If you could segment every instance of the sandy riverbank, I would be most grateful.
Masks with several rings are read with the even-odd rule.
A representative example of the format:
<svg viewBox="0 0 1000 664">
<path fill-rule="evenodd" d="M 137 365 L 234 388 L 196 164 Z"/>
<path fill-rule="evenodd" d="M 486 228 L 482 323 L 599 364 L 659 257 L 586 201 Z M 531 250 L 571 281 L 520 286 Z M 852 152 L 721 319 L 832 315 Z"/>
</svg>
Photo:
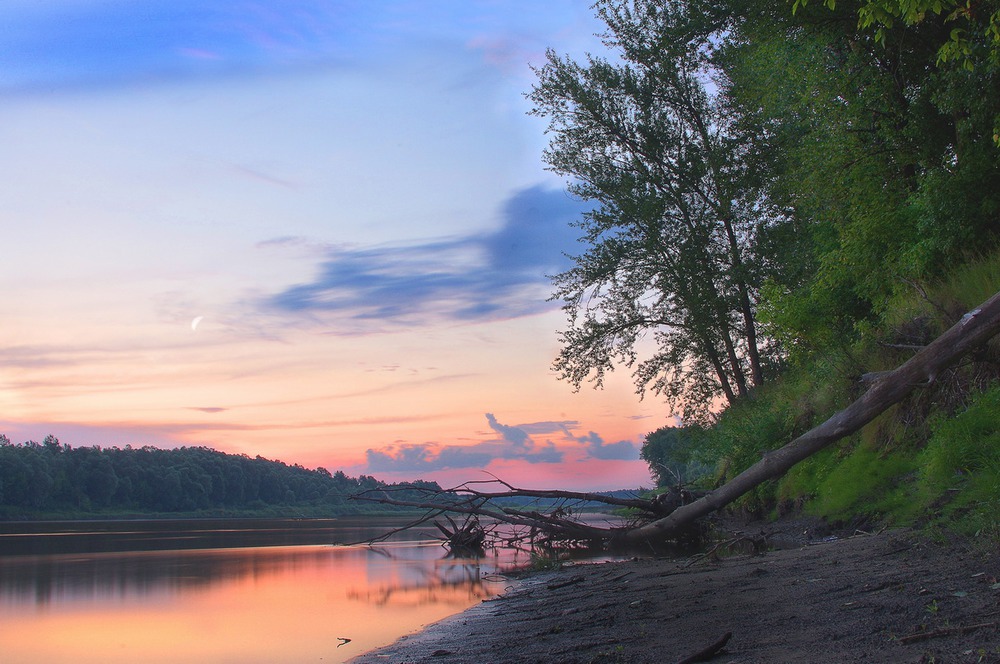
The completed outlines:
<svg viewBox="0 0 1000 664">
<path fill-rule="evenodd" d="M 724 647 L 709 660 L 714 663 L 851 662 L 1000 662 L 1000 557 L 957 544 L 935 545 L 906 530 L 840 538 L 762 554 L 685 560 L 651 560 L 572 566 L 513 582 L 511 591 L 387 647 L 354 659 L 355 664 L 419 662 L 466 662 L 503 664 L 533 662 L 595 663 L 599 662 L 660 663 L 680 662 L 731 635 Z"/>
</svg>

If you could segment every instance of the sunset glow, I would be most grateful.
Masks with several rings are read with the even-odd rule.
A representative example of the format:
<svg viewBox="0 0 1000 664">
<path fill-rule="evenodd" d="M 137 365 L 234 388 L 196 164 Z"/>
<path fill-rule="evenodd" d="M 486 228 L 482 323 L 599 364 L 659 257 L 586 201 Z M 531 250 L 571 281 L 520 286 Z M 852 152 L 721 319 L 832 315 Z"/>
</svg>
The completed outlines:
<svg viewBox="0 0 1000 664">
<path fill-rule="evenodd" d="M 134 579 L 119 578 L 113 592 L 98 585 L 108 581 L 93 573 L 75 578 L 56 561 L 48 561 L 56 588 L 46 602 L 34 605 L 35 595 L 29 592 L 20 602 L 9 594 L 10 579 L 0 579 L 0 641 L 5 661 L 29 664 L 69 661 L 84 663 L 197 661 L 208 662 L 343 661 L 482 601 L 502 590 L 502 580 L 481 583 L 475 576 L 479 566 L 457 560 L 439 561 L 440 547 L 432 543 L 428 546 L 393 550 L 398 559 L 391 561 L 367 548 L 289 547 L 203 551 L 112 554 L 123 566 L 159 567 L 158 576 L 148 570 Z M 199 576 L 196 582 L 181 575 L 186 571 Z M 348 647 L 338 647 L 340 636 L 349 639 Z M 171 565 L 178 565 L 173 572 L 162 571 Z M 62 565 L 73 566 L 69 558 Z"/>
<path fill-rule="evenodd" d="M 575 392 L 551 371 L 564 318 L 546 276 L 567 268 L 578 245 L 572 223 L 584 209 L 542 165 L 545 123 L 526 115 L 533 72 L 548 47 L 571 54 L 603 51 L 599 23 L 584 0 L 432 3 L 247 0 L 234 2 L 47 0 L 4 3 L 0 17 L 5 27 L 0 110 L 0 226 L 6 250 L 0 265 L 0 431 L 16 443 L 54 434 L 66 445 L 203 446 L 393 481 L 426 478 L 452 485 L 490 473 L 526 487 L 609 489 L 653 484 L 637 452 L 644 434 L 675 420 L 658 399 L 636 397 L 627 368 L 611 376 L 605 389 Z"/>
</svg>

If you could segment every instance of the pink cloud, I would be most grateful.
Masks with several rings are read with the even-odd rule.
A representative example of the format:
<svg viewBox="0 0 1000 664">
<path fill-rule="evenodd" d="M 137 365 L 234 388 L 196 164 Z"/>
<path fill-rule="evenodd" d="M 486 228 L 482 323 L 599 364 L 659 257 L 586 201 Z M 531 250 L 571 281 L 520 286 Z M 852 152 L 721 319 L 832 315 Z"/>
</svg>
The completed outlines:
<svg viewBox="0 0 1000 664">
<path fill-rule="evenodd" d="M 648 466 L 642 461 L 612 461 L 589 459 L 559 464 L 534 464 L 520 460 L 494 460 L 482 469 L 473 468 L 437 470 L 419 474 L 411 472 L 374 472 L 360 465 L 344 470 L 349 474 L 371 474 L 381 480 L 389 482 L 404 482 L 419 479 L 437 482 L 444 487 L 453 487 L 469 481 L 489 480 L 494 476 L 520 488 L 541 489 L 558 489 L 582 491 L 595 491 L 621 489 L 650 488 L 655 484 L 650 477 Z"/>
</svg>

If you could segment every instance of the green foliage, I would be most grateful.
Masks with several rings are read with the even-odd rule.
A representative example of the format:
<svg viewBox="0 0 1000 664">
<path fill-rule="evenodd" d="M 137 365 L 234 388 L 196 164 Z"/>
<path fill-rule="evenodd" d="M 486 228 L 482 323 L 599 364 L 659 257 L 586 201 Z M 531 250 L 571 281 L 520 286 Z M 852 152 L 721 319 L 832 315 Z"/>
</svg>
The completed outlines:
<svg viewBox="0 0 1000 664">
<path fill-rule="evenodd" d="M 726 410 L 713 427 L 699 454 L 722 458 L 726 463 L 718 468 L 722 474 L 720 479 L 729 479 L 759 460 L 763 453 L 779 446 L 785 441 L 790 440 L 791 430 L 790 404 L 757 398 L 752 401 L 746 401 Z"/>
<path fill-rule="evenodd" d="M 756 292 L 764 276 L 780 269 L 782 261 L 762 261 L 754 243 L 782 225 L 785 215 L 761 196 L 753 138 L 728 120 L 723 104 L 707 82 L 715 76 L 711 43 L 723 20 L 697 2 L 603 1 L 595 8 L 608 27 L 605 43 L 615 51 L 616 60 L 589 57 L 580 62 L 549 52 L 546 65 L 537 70 L 538 82 L 529 95 L 533 114 L 549 119 L 550 146 L 543 155 L 551 170 L 570 178 L 570 192 L 595 204 L 579 223 L 587 245 L 570 270 L 555 276 L 555 298 L 563 300 L 569 322 L 555 366 L 561 377 L 577 387 L 587 380 L 600 385 L 606 373 L 620 364 L 631 368 L 638 391 L 651 389 L 682 410 L 689 420 L 707 419 L 710 405 L 717 396 L 732 402 L 761 383 L 773 349 L 759 339 L 755 308 Z"/>
<path fill-rule="evenodd" d="M 988 299 L 997 289 L 1000 282 L 1000 254 L 994 253 L 971 258 L 965 261 L 945 278 L 932 283 L 928 288 L 916 285 L 893 303 L 893 307 L 885 319 L 887 325 L 896 327 L 919 316 L 934 316 L 937 323 L 935 331 L 943 332 L 952 320 L 943 320 L 942 316 L 953 318 L 962 314 Z"/>
<path fill-rule="evenodd" d="M 756 391 L 751 399 L 745 400 L 721 413 L 717 421 L 698 436 L 696 449 L 691 453 L 694 458 L 717 469 L 716 482 L 728 480 L 760 459 L 764 453 L 781 446 L 816 425 L 827 415 L 846 403 L 844 358 L 832 353 L 823 358 L 815 358 L 808 364 L 788 368 L 779 379 Z"/>
<path fill-rule="evenodd" d="M 106 513 L 193 513 L 209 511 L 304 515 L 324 515 L 370 511 L 370 505 L 361 503 L 344 504 L 351 493 L 388 486 L 371 477 L 350 478 L 340 471 L 332 475 L 323 468 L 311 470 L 257 457 L 227 454 L 201 446 L 166 450 L 153 447 L 71 447 L 48 435 L 42 444 L 31 441 L 16 446 L 0 435 L 0 518 L 50 514 L 71 515 Z M 436 484 L 416 483 L 436 489 Z"/>
<path fill-rule="evenodd" d="M 740 501 L 736 507 L 751 511 L 784 513 L 799 510 L 836 521 L 863 519 L 899 524 L 921 524 L 988 536 L 989 541 L 1000 542 L 1000 387 L 987 387 L 1000 381 L 1000 340 L 995 340 L 969 362 L 938 377 L 935 385 L 920 391 L 883 414 L 858 433 L 796 465 L 779 481 L 766 483 Z M 991 296 L 1000 284 L 1000 254 L 994 253 L 956 267 L 946 280 L 915 286 L 893 299 L 881 320 L 868 325 L 860 342 L 841 344 L 808 354 L 750 399 L 724 411 L 715 425 L 704 430 L 692 455 L 719 464 L 720 480 L 730 478 L 758 460 L 763 453 L 785 444 L 860 396 L 859 375 L 894 368 L 911 356 L 915 347 L 930 342 L 974 306 Z"/>
<path fill-rule="evenodd" d="M 964 68 L 933 65 L 943 34 L 937 21 L 914 21 L 917 14 L 946 6 L 881 1 L 862 3 L 862 7 L 896 6 L 896 17 L 910 17 L 887 32 L 882 45 L 856 19 L 857 4 L 831 12 L 796 3 L 800 11 L 775 15 L 770 5 L 751 1 L 733 7 L 741 17 L 717 58 L 726 74 L 725 92 L 740 123 L 757 128 L 770 146 L 763 164 L 769 173 L 768 196 L 774 204 L 791 209 L 808 247 L 781 255 L 799 261 L 795 279 L 767 282 L 761 290 L 760 318 L 769 334 L 780 340 L 792 359 L 860 338 L 862 330 L 886 312 L 891 301 L 915 284 L 939 279 L 964 260 L 971 246 L 984 251 L 996 245 L 1000 224 L 1000 154 L 991 139 L 1000 106 L 1000 74 L 994 66 Z"/>
<path fill-rule="evenodd" d="M 906 354 L 895 356 L 885 348 L 884 344 L 925 344 L 942 333 L 963 315 L 993 295 L 1000 284 L 1000 253 L 974 254 L 970 252 L 971 257 L 959 265 L 945 278 L 925 283 L 912 282 L 907 290 L 899 293 L 891 302 L 877 326 L 872 326 L 867 333 L 869 361 L 867 370 L 889 369 L 905 359 Z M 997 358 L 999 342 L 993 341 L 982 355 L 982 359 Z M 987 382 L 996 373 L 988 370 L 982 372 Z M 880 366 L 874 366 L 878 358 L 884 363 Z M 882 343 L 882 347 L 875 346 L 873 342 Z"/>
<path fill-rule="evenodd" d="M 530 555 L 530 565 L 529 569 L 534 572 L 557 571 L 563 567 L 563 560 L 558 552 L 539 550 L 537 551 L 532 551 Z"/>
<path fill-rule="evenodd" d="M 910 516 L 915 503 L 908 494 L 910 477 L 915 470 L 916 464 L 911 454 L 873 449 L 870 445 L 860 444 L 849 451 L 820 478 L 808 507 L 809 512 L 838 521 L 845 521 L 858 516 L 880 519 L 890 516 L 897 518 Z"/>
<path fill-rule="evenodd" d="M 998 0 L 971 9 L 955 0 L 868 0 L 848 6 L 769 3 L 761 0 L 725 0 L 721 3 L 601 0 L 594 8 L 609 28 L 605 39 L 617 58 L 573 61 L 550 52 L 530 95 L 534 114 L 548 118 L 551 143 L 544 157 L 553 170 L 570 178 L 570 191 L 596 205 L 579 223 L 588 244 L 573 268 L 555 277 L 555 298 L 563 300 L 569 323 L 554 367 L 577 388 L 588 380 L 600 385 L 606 373 L 621 365 L 631 368 L 638 392 L 651 388 L 689 422 L 710 423 L 712 403 L 745 401 L 786 364 L 802 365 L 867 344 L 900 299 L 943 278 L 968 259 L 970 247 L 988 253 L 1000 240 L 1000 153 L 993 140 L 1000 104 Z M 751 427 L 772 436 L 789 414 L 752 411 Z M 753 450 L 733 433 L 724 447 Z M 955 66 L 960 57 L 975 60 L 975 67 Z"/>
<path fill-rule="evenodd" d="M 707 428 L 650 433 L 642 454 L 654 471 L 698 463 L 716 470 L 716 482 L 730 478 L 861 396 L 863 375 L 895 368 L 1000 286 L 1000 138 L 1000 7 L 997 0 L 972 5 L 955 0 L 862 0 L 858 3 L 773 3 L 760 0 L 724 0 L 720 3 L 602 0 L 596 7 L 619 59 L 575 62 L 551 54 L 530 97 L 538 114 L 550 118 L 551 147 L 545 156 L 555 171 L 573 177 L 572 191 L 597 205 L 580 224 L 590 246 L 555 283 L 571 320 L 556 367 L 576 386 L 622 364 L 633 368 L 639 390 L 650 386 Z M 797 506 L 837 520 L 860 516 L 900 522 L 954 518 L 968 528 L 997 532 L 998 488 L 996 417 L 1000 405 L 978 392 L 1000 377 L 1000 342 L 996 341 L 838 446 L 803 462 L 780 480 L 764 484 L 743 499 L 743 508 L 757 510 Z M 754 348 L 761 351 L 757 377 L 780 375 L 776 381 L 750 380 Z M 647 334 L 655 340 L 654 356 L 639 358 L 640 341 Z M 729 407 L 715 416 L 708 410 L 723 394 Z"/>
<path fill-rule="evenodd" d="M 641 447 L 640 456 L 649 465 L 651 473 L 655 479 L 658 487 L 663 487 L 688 484 L 700 480 L 711 472 L 711 468 L 695 458 L 699 436 L 705 432 L 699 426 L 679 427 L 665 426 L 646 435 Z"/>
<path fill-rule="evenodd" d="M 837 464 L 840 450 L 836 445 L 821 451 L 804 460 L 795 466 L 775 484 L 774 504 L 779 515 L 803 510 L 806 503 L 814 498 L 818 487 Z"/>
<path fill-rule="evenodd" d="M 966 410 L 952 418 L 940 418 L 935 422 L 933 435 L 917 460 L 921 469 L 918 487 L 922 502 L 929 508 L 937 508 L 938 518 L 952 527 L 971 535 L 985 530 L 996 540 L 1000 535 L 1000 415 L 1000 387 L 995 387 L 974 397 Z"/>
<path fill-rule="evenodd" d="M 934 32 L 948 37 L 938 38 L 937 63 L 957 62 L 963 69 L 974 70 L 976 65 L 995 64 L 1000 50 L 1000 11 L 995 2 L 970 3 L 957 0 L 866 0 L 857 7 L 858 25 L 862 30 L 870 31 L 878 43 L 885 45 L 894 31 L 908 28 L 925 27 L 929 23 L 934 23 Z M 790 0 L 793 14 L 808 5 L 808 0 Z M 989 51 L 988 58 L 978 59 L 977 48 L 987 44 Z M 823 5 L 830 10 L 837 10 L 836 0 L 823 0 Z"/>
</svg>

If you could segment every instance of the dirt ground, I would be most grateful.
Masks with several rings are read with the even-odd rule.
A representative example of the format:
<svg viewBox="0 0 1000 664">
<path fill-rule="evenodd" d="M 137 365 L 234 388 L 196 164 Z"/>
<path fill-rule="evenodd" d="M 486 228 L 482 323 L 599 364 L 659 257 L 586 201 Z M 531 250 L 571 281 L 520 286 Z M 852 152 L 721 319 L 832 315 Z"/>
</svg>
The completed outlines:
<svg viewBox="0 0 1000 664">
<path fill-rule="evenodd" d="M 1000 662 L 1000 554 L 985 553 L 959 543 L 933 544 L 909 531 L 834 536 L 815 532 L 780 532 L 743 532 L 749 538 L 789 547 L 759 554 L 705 555 L 685 560 L 646 560 L 571 566 L 514 581 L 509 592 L 387 647 L 352 660 L 357 664 L 454 663 L 675 663 L 707 660 L 714 663 L 925 662 Z M 690 659 L 721 641 L 731 634 L 723 647 L 701 659 Z"/>
</svg>

